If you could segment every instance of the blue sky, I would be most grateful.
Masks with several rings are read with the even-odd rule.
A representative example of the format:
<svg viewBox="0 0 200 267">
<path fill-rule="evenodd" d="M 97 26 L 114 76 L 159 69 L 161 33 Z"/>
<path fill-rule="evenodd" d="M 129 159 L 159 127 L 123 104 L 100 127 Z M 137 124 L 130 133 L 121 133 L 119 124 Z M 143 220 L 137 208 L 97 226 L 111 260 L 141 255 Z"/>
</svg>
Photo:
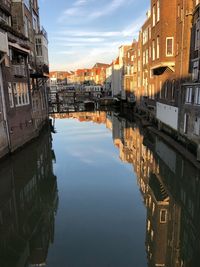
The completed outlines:
<svg viewBox="0 0 200 267">
<path fill-rule="evenodd" d="M 40 10 L 40 17 L 41 23 L 48 32 L 49 42 L 49 57 L 51 70 L 73 70 L 79 68 L 90 67 L 97 62 L 101 62 L 110 63 L 117 56 L 118 48 L 121 44 L 126 44 L 131 42 L 137 35 L 138 31 L 145 20 L 146 12 L 149 7 L 149 0 L 58 0 L 39 0 Z"/>
</svg>

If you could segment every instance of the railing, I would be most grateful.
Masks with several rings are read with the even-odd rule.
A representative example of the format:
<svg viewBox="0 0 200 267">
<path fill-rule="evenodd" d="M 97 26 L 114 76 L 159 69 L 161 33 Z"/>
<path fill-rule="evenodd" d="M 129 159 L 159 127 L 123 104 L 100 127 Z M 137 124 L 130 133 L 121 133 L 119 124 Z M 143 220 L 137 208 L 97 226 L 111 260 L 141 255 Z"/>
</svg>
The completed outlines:
<svg viewBox="0 0 200 267">
<path fill-rule="evenodd" d="M 0 0 L 0 6 L 4 8 L 3 9 L 9 12 L 10 14 L 11 10 L 11 0 Z"/>
<path fill-rule="evenodd" d="M 15 64 L 12 66 L 13 70 L 13 74 L 14 76 L 23 77 L 27 77 L 26 66 L 22 64 Z"/>
<path fill-rule="evenodd" d="M 42 35 L 48 42 L 48 35 L 45 29 L 43 28 L 45 27 L 41 27 L 37 33 L 37 35 Z"/>
</svg>

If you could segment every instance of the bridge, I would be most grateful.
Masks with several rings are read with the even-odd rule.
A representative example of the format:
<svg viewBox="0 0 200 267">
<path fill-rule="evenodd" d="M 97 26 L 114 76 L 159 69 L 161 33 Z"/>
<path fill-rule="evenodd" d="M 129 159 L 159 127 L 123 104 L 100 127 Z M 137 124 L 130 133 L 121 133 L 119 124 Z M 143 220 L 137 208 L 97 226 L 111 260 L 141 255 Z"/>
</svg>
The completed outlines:
<svg viewBox="0 0 200 267">
<path fill-rule="evenodd" d="M 78 111 L 82 111 L 86 110 L 91 107 L 93 102 L 93 106 L 96 106 L 97 104 L 98 99 L 102 96 L 102 92 L 87 92 L 79 90 L 62 90 L 64 91 L 60 91 L 56 92 L 50 91 L 48 96 L 49 108 L 49 113 L 51 114 L 58 113 L 62 113 Z"/>
</svg>

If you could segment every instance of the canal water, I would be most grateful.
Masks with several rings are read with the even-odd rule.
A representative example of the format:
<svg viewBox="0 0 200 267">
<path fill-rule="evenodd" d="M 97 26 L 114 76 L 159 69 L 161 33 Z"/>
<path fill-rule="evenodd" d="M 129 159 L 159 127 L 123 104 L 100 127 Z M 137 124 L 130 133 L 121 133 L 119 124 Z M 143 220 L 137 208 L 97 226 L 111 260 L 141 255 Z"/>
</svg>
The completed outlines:
<svg viewBox="0 0 200 267">
<path fill-rule="evenodd" d="M 0 267 L 23 267 L 36 266 L 59 267 L 148 267 L 160 266 L 173 267 L 197 267 L 200 244 L 200 231 L 199 227 L 200 211 L 200 178 L 199 171 L 189 162 L 169 145 L 146 128 L 142 128 L 139 122 L 129 120 L 113 112 L 103 112 L 95 111 L 56 115 L 52 118 L 55 128 L 55 134 L 44 131 L 38 139 L 8 159 L 0 163 Z"/>
</svg>

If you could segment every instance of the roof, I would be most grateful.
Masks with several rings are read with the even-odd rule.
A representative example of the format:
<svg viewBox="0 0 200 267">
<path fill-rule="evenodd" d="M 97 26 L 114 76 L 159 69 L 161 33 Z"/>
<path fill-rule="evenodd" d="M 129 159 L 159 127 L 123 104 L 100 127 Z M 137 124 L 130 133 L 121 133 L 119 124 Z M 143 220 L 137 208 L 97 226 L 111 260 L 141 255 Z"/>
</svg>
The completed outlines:
<svg viewBox="0 0 200 267">
<path fill-rule="evenodd" d="M 96 63 L 93 67 L 93 68 L 97 68 L 108 67 L 109 65 L 110 64 L 102 63 Z"/>
</svg>

